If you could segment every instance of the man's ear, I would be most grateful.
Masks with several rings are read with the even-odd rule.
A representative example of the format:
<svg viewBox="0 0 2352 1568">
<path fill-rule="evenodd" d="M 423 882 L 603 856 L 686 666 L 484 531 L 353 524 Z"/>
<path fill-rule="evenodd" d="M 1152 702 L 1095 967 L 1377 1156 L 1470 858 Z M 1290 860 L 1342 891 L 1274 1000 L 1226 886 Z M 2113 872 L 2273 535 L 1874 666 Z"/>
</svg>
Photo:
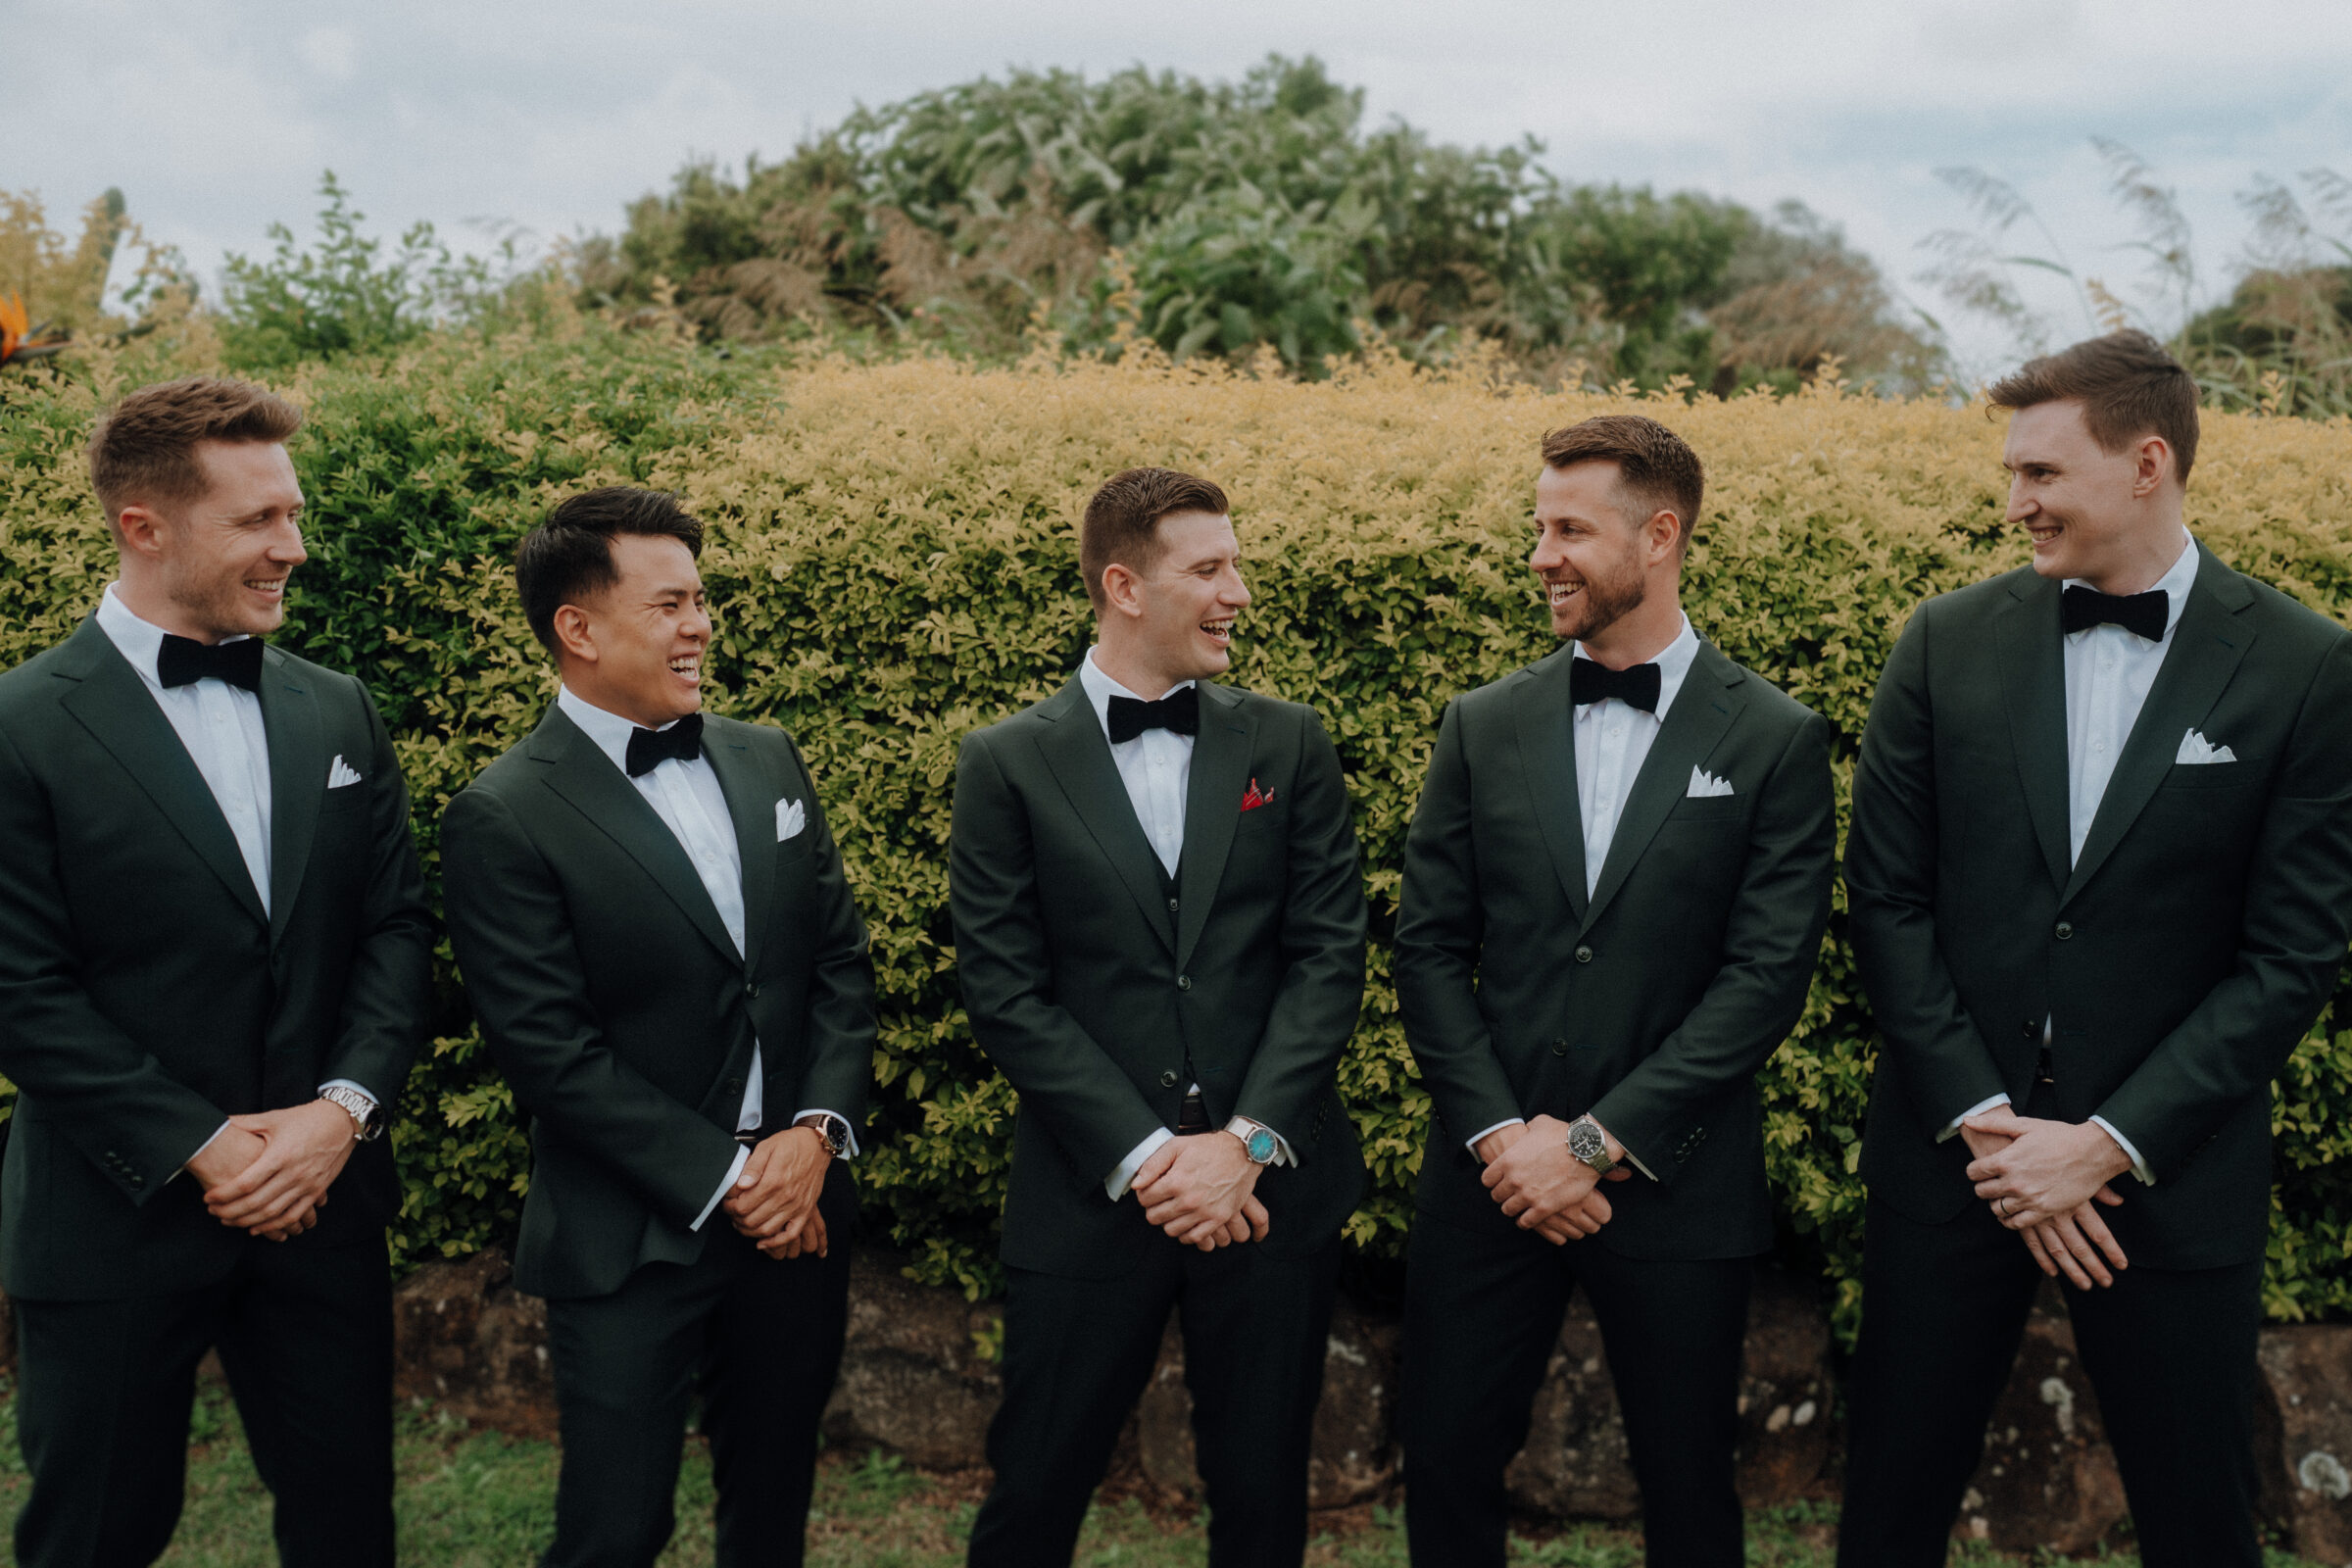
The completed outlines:
<svg viewBox="0 0 2352 1568">
<path fill-rule="evenodd" d="M 1650 564 L 1658 564 L 1680 557 L 1682 537 L 1682 523 L 1678 514 L 1670 509 L 1660 509 L 1652 514 L 1643 524 L 1643 540 L 1646 557 Z"/>
<path fill-rule="evenodd" d="M 1102 577 L 1105 613 L 1115 612 L 1139 618 L 1143 612 L 1141 575 L 1122 564 L 1113 561 L 1104 566 Z"/>
<path fill-rule="evenodd" d="M 162 553 L 161 533 L 170 523 L 155 508 L 134 504 L 122 509 L 112 527 L 119 550 L 125 557 L 136 556 L 152 560 Z"/>
<path fill-rule="evenodd" d="M 2158 435 L 2150 434 L 2139 441 L 2134 451 L 2135 470 L 2132 492 L 2134 499 L 2144 499 L 2155 492 L 2167 477 L 2175 474 L 2178 466 L 2170 444 Z"/>
<path fill-rule="evenodd" d="M 560 606 L 555 613 L 552 625 L 561 654 L 591 665 L 598 662 L 599 655 L 588 613 L 574 605 Z"/>
</svg>

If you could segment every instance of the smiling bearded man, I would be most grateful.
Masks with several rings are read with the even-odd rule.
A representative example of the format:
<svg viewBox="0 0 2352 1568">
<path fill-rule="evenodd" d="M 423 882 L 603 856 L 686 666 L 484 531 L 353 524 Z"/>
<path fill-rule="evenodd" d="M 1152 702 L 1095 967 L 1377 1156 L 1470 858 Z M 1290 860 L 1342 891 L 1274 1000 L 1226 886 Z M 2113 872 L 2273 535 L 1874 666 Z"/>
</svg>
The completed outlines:
<svg viewBox="0 0 2352 1568">
<path fill-rule="evenodd" d="M 545 1298 L 564 1449 L 550 1568 L 647 1568 L 666 1544 L 689 1406 L 699 1395 L 717 1484 L 715 1562 L 723 1568 L 801 1562 L 820 1416 L 843 1350 L 854 1195 L 846 1162 L 864 1115 L 875 1031 L 865 934 L 805 762 L 784 731 L 700 711 L 711 626 L 697 566 L 703 526 L 666 494 L 614 486 L 568 499 L 520 543 L 515 577 L 526 617 L 563 676 L 558 698 L 538 727 L 451 802 L 443 821 L 444 874 L 452 943 L 488 1045 L 528 1117 L 534 1159 L 514 1266 L 518 1287 Z"/>
<path fill-rule="evenodd" d="M 966 737 L 959 757 L 950 859 L 958 974 L 976 1038 L 1021 1097 L 1001 1250 L 1008 1280 L 1004 1350 L 1005 1397 L 988 1436 L 996 1482 L 973 1529 L 971 1563 L 1024 1568 L 1068 1561 L 1091 1496 L 1154 1363 L 1170 1309 L 1180 1308 L 1213 1568 L 1298 1563 L 1305 1544 L 1307 1443 L 1321 1381 L 1343 1222 L 1355 1204 L 1364 1171 L 1334 1074 L 1361 1002 L 1365 915 L 1347 794 L 1335 751 L 1312 710 L 1222 685 L 1238 615 L 1250 603 L 1225 495 L 1206 479 L 1147 467 L 1109 479 L 1087 506 L 1079 552 L 1099 639 L 1057 695 Z"/>
</svg>

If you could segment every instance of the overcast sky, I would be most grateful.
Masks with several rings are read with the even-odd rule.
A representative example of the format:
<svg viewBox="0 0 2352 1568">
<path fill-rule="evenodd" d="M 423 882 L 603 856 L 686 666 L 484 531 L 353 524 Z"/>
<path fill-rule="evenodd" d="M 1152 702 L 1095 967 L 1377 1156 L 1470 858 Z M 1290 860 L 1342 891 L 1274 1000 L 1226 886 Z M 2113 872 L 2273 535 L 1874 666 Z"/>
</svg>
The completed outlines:
<svg viewBox="0 0 2352 1568">
<path fill-rule="evenodd" d="M 2343 0 L 1786 0 L 1772 7 L 1727 0 L 1459 0 L 1440 5 L 1390 0 L 1203 0 L 1152 6 L 1083 0 L 0 0 L 0 187 L 38 190 L 58 217 L 117 184 L 151 236 L 179 246 L 209 281 L 224 253 L 262 251 L 272 219 L 306 232 L 320 170 L 332 167 L 380 230 L 427 217 L 453 238 L 483 245 L 470 220 L 496 220 L 546 237 L 619 226 L 625 202 L 663 183 L 690 154 L 775 157 L 853 108 L 1023 65 L 1105 73 L 1136 63 L 1229 78 L 1271 52 L 1320 55 L 1338 80 L 1367 88 L 1369 120 L 1399 117 L 1447 141 L 1494 144 L 1534 133 L 1561 176 L 1695 188 L 1761 206 L 1794 196 L 1841 225 L 1920 306 L 1946 311 L 1916 274 L 1921 237 L 1968 219 L 1935 169 L 1973 164 L 2024 190 L 2078 269 L 2125 286 L 2136 267 L 2090 137 L 2128 143 L 2180 194 L 2212 290 L 2225 288 L 2249 227 L 2235 201 L 2260 172 L 2287 178 L 2319 166 L 2352 175 L 2352 5 Z M 1972 363 L 2000 356 L 1999 337 L 1977 328 L 1955 334 Z"/>
</svg>

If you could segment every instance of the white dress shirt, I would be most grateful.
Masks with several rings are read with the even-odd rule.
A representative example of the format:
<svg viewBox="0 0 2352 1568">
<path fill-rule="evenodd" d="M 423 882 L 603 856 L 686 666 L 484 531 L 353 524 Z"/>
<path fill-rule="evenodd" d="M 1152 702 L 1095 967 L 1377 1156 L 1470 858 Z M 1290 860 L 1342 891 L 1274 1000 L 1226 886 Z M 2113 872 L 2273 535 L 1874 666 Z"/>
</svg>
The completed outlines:
<svg viewBox="0 0 2352 1568">
<path fill-rule="evenodd" d="M 685 851 L 734 945 L 739 959 L 745 956 L 746 926 L 741 852 L 723 790 L 708 760 L 699 755 L 690 761 L 667 757 L 648 772 L 630 779 Z M 557 705 L 626 777 L 626 753 L 635 722 L 599 708 L 563 686 Z M 737 1118 L 737 1132 L 755 1132 L 761 1126 L 764 1083 L 760 1049 L 755 1037 L 755 1053 Z M 732 1188 L 749 1158 L 749 1149 L 739 1148 L 727 1175 L 691 1228 L 698 1231 Z M 814 1113 L 832 1114 L 847 1127 L 848 1119 L 815 1106 L 796 1112 L 795 1121 Z M 857 1152 L 854 1127 L 848 1153 Z"/>
<path fill-rule="evenodd" d="M 1158 859 L 1171 877 L 1178 875 L 1184 837 L 1186 802 L 1195 738 L 1155 727 L 1109 748 L 1139 823 Z M 1081 684 L 1107 741 L 1109 703 L 1114 696 L 1147 702 L 1102 671 L 1091 647 L 1078 670 Z M 1104 1180 L 1105 1195 L 1114 1202 L 1126 1194 L 1142 1164 L 1177 1135 L 1159 1127 L 1147 1136 Z M 1277 1132 L 1276 1164 L 1296 1164 L 1290 1144 Z M 1170 688 L 1161 698 L 1196 684 L 1189 680 Z"/>
<path fill-rule="evenodd" d="M 1588 899 L 1594 892 L 1628 797 L 1671 707 L 1695 659 L 1700 644 L 1686 614 L 1678 636 L 1651 661 L 1659 668 L 1660 686 L 1654 712 L 1644 712 L 1613 697 L 1575 706 L 1572 719 Z M 1523 1124 L 1523 1118 L 1511 1117 L 1487 1128 L 1465 1142 L 1474 1154 L 1480 1142 L 1501 1127 Z M 1644 1176 L 1655 1177 L 1629 1148 L 1626 1158 Z M 1581 642 L 1572 644 L 1572 658 L 1585 657 Z"/>
<path fill-rule="evenodd" d="M 272 798 L 267 734 L 258 695 L 211 676 L 169 689 L 160 682 L 159 662 L 165 631 L 132 612 L 110 583 L 95 612 L 100 626 L 140 678 L 180 740 L 230 829 L 266 914 L 270 911 L 270 840 Z M 381 1102 L 371 1089 L 347 1079 L 334 1079 L 318 1087 L 354 1089 L 373 1105 Z M 196 1158 L 229 1124 L 225 1122 L 187 1158 Z"/>
<path fill-rule="evenodd" d="M 2195 578 L 2199 560 L 2193 539 L 2184 529 L 2180 556 L 2153 589 L 2169 596 L 2164 636 L 2152 641 L 2110 622 L 2063 635 L 2069 791 L 2070 865 L 2079 859 L 2112 774 L 2161 668 Z M 2153 1184 L 2153 1174 L 2128 1137 L 2100 1115 L 2088 1119 L 2108 1133 L 2131 1160 L 2132 1172 L 2142 1183 Z M 2003 1092 L 1968 1109 L 1942 1132 L 1939 1141 L 1958 1133 L 1960 1121 L 2011 1101 Z M 2052 1020 L 2045 1017 L 2043 1046 L 2052 1043 Z M 2091 586 L 2077 579 L 2067 579 L 2062 587 Z"/>
</svg>

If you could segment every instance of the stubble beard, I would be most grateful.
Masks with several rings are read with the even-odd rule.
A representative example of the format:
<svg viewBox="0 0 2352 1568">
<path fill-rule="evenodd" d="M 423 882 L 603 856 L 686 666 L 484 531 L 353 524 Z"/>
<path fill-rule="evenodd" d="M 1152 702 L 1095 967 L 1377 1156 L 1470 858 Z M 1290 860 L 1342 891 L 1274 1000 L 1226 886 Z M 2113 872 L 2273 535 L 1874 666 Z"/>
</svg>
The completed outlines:
<svg viewBox="0 0 2352 1568">
<path fill-rule="evenodd" d="M 1646 599 L 1646 579 L 1637 566 L 1605 580 L 1587 576 L 1579 598 L 1581 614 L 1559 633 L 1564 639 L 1587 642 L 1641 607 Z"/>
</svg>

